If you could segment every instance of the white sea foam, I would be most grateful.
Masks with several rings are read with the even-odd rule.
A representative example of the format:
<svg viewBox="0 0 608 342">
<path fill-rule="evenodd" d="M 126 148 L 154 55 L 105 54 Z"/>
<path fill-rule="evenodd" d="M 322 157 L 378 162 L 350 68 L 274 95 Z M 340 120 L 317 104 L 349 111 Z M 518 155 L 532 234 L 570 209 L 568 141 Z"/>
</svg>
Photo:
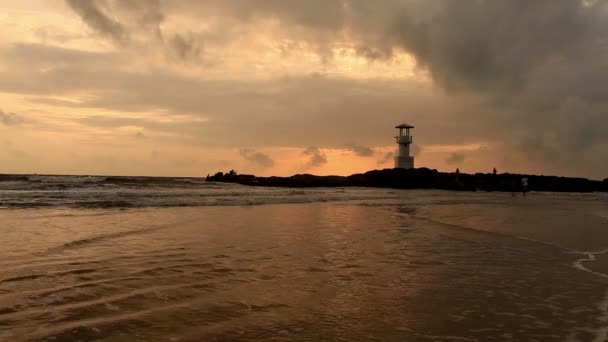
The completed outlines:
<svg viewBox="0 0 608 342">
<path fill-rule="evenodd" d="M 594 252 L 592 251 L 574 252 L 572 253 L 584 255 L 584 257 L 573 262 L 573 266 L 577 269 L 596 275 L 596 276 L 608 279 L 608 274 L 603 273 L 594 271 L 584 266 L 585 263 L 592 262 L 597 260 L 597 255 L 602 255 L 608 253 L 608 249 L 603 250 Z"/>
<path fill-rule="evenodd" d="M 295 191 L 291 189 L 259 188 L 229 185 L 203 186 L 174 186 L 138 186 L 124 185 L 108 187 L 95 184 L 72 183 L 68 185 L 61 183 L 53 183 L 49 189 L 49 183 L 42 184 L 37 183 L 32 186 L 45 188 L 27 189 L 23 188 L 15 189 L 5 183 L 5 187 L 0 189 L 0 208 L 48 208 L 59 207 L 82 208 L 130 208 L 153 207 L 181 207 L 204 206 L 256 205 L 290 203 L 307 203 L 367 200 L 400 199 L 399 194 L 389 194 L 384 190 L 375 190 L 356 188 L 336 190 L 337 189 L 318 189 L 312 188 Z"/>
<path fill-rule="evenodd" d="M 597 303 L 597 307 L 601 314 L 596 319 L 601 323 L 601 327 L 592 332 L 595 336 L 593 342 L 603 342 L 608 341 L 608 289 L 601 301 Z M 608 274 L 591 270 L 584 265 L 586 263 L 596 261 L 598 255 L 608 254 L 608 249 L 598 251 L 592 251 L 574 252 L 583 255 L 584 257 L 577 260 L 573 263 L 574 268 L 590 273 L 601 278 L 608 279 Z"/>
</svg>

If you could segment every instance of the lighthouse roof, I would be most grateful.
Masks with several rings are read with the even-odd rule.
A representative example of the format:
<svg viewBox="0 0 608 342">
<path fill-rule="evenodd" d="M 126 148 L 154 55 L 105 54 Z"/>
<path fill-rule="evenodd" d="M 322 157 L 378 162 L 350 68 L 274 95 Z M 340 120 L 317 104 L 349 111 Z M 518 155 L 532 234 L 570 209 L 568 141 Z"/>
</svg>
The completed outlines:
<svg viewBox="0 0 608 342">
<path fill-rule="evenodd" d="M 395 127 L 396 128 L 415 128 L 415 127 L 410 125 L 406 123 L 402 123 L 402 124 Z"/>
</svg>

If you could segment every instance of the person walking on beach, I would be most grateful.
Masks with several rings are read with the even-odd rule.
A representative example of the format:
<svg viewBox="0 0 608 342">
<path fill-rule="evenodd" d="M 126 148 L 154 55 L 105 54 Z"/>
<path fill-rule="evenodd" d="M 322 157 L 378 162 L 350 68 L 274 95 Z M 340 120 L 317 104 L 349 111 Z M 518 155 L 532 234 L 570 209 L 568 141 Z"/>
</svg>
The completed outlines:
<svg viewBox="0 0 608 342">
<path fill-rule="evenodd" d="M 522 187 L 522 193 L 525 197 L 528 190 L 528 179 L 529 178 L 525 177 L 521 179 Z"/>
</svg>

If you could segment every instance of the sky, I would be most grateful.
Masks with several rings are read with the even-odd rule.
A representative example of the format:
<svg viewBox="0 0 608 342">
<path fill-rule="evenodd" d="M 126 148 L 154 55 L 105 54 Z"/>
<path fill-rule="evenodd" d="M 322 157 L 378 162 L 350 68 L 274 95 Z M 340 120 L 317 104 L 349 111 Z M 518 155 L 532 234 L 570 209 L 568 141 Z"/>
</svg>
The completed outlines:
<svg viewBox="0 0 608 342">
<path fill-rule="evenodd" d="M 404 122 L 415 126 L 413 133 L 416 167 L 465 172 L 514 172 L 604 179 L 608 172 L 608 1 L 598 0 L 220 0 L 4 0 L 0 2 L 0 130 L 0 173 L 102 174 L 168 176 L 200 176 L 228 170 L 259 175 L 288 175 L 303 173 L 344 175 L 394 166 L 395 126 Z"/>
</svg>

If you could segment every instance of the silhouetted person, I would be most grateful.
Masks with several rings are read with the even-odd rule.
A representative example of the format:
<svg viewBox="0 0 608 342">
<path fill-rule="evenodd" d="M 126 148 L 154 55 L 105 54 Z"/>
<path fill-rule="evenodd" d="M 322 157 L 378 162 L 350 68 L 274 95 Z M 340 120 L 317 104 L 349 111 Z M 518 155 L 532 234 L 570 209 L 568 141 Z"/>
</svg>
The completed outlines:
<svg viewBox="0 0 608 342">
<path fill-rule="evenodd" d="M 456 169 L 456 174 L 459 175 L 459 168 Z"/>
<path fill-rule="evenodd" d="M 493 175 L 496 175 L 497 173 L 497 172 L 496 168 L 493 168 Z"/>
<path fill-rule="evenodd" d="M 527 190 L 528 192 L 528 179 L 529 178 L 525 177 L 521 179 L 522 187 L 522 193 L 525 197 Z"/>
</svg>

